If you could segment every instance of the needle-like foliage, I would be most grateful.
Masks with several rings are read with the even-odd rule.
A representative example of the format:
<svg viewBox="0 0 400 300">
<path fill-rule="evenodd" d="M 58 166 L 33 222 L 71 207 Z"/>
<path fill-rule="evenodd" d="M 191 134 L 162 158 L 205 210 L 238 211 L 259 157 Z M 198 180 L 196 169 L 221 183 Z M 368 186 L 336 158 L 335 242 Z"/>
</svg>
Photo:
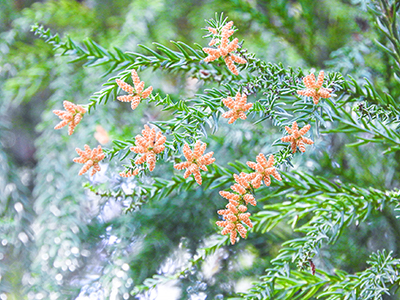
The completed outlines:
<svg viewBox="0 0 400 300">
<path fill-rule="evenodd" d="M 4 133 L 0 146 L 0 169 L 8 173 L 0 176 L 0 235 L 0 284 L 0 298 L 31 299 L 114 299 L 156 298 L 156 291 L 166 286 L 176 290 L 176 299 L 206 299 L 357 300 L 398 299 L 400 228 L 396 213 L 400 210 L 399 172 L 400 130 L 400 32 L 398 28 L 400 4 L 389 0 L 316 2 L 311 0 L 246 1 L 238 0 L 202 2 L 191 0 L 180 3 L 164 0 L 156 3 L 140 0 L 128 5 L 123 1 L 85 3 L 61 0 L 35 4 L 12 22 L 0 23 L 9 28 L 0 35 L 1 97 L 7 101 L 0 105 L 0 133 Z M 26 132 L 32 135 L 34 151 L 23 151 L 27 146 L 18 139 Z M 5 130 L 8 121 L 32 123 Z M 220 13 L 202 23 L 216 9 L 229 11 L 229 18 Z M 17 261 L 19 248 L 25 267 Z M 27 24 L 35 24 L 30 28 L 36 36 L 29 35 Z M 68 132 L 55 130 L 68 125 Z M 0 11 L 0 20 L 7 15 Z"/>
</svg>

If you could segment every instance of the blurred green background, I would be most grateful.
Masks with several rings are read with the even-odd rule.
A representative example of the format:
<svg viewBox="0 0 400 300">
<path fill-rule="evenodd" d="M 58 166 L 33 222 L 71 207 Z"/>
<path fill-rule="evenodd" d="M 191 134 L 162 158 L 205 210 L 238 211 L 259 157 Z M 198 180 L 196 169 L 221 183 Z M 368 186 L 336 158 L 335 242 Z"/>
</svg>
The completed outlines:
<svg viewBox="0 0 400 300">
<path fill-rule="evenodd" d="M 39 1 L 17 0 L 0 0 L 0 299 L 134 299 L 130 292 L 153 274 L 172 275 L 184 269 L 197 250 L 216 239 L 216 210 L 222 208 L 224 201 L 216 190 L 198 189 L 173 193 L 161 201 L 147 201 L 139 211 L 125 213 L 126 203 L 117 197 L 102 197 L 84 189 L 83 184 L 89 180 L 91 184 L 129 191 L 138 187 L 135 180 L 120 179 L 117 174 L 123 168 L 117 160 L 102 165 L 103 171 L 92 179 L 77 176 L 80 167 L 72 163 L 76 147 L 82 148 L 84 144 L 97 145 L 94 135 L 100 124 L 112 139 L 134 137 L 147 121 L 167 119 L 169 115 L 154 106 L 140 105 L 134 114 L 120 103 L 110 101 L 85 118 L 72 136 L 67 136 L 66 130 L 52 130 L 59 120 L 51 110 L 61 109 L 63 99 L 82 104 L 106 82 L 104 66 L 86 68 L 83 62 L 69 63 L 70 58 L 54 55 L 52 47 L 33 35 L 29 27 L 38 22 L 63 36 L 67 35 L 80 43 L 89 37 L 107 49 L 118 47 L 125 51 L 141 52 L 138 44 L 150 46 L 156 42 L 172 47 L 170 40 L 207 45 L 208 41 L 202 39 L 206 25 L 204 21 L 223 11 L 240 31 L 235 34 L 248 50 L 268 62 L 281 62 L 284 66 L 301 67 L 305 73 L 314 70 L 338 71 L 359 81 L 366 77 L 382 90 L 396 96 L 400 94 L 400 88 L 391 81 L 390 59 L 374 45 L 373 40 L 383 38 L 372 29 L 372 19 L 366 9 L 368 1 L 312 0 L 214 0 L 137 0 Z M 160 280 L 158 288 L 140 294 L 139 299 L 222 299 L 250 287 L 250 282 L 262 275 L 278 252 L 281 243 L 296 235 L 288 225 L 282 224 L 268 234 L 250 233 L 249 238 L 232 247 L 223 247 L 204 263 L 189 269 L 174 280 Z M 382 157 L 380 145 L 346 149 L 345 144 L 355 141 L 350 137 L 339 133 L 315 136 L 315 148 L 294 161 L 297 169 L 327 178 L 356 183 L 361 186 L 388 189 L 398 186 L 399 154 L 393 153 Z M 315 264 L 323 269 L 341 268 L 351 273 L 363 270 L 369 254 L 378 249 L 398 250 L 400 229 L 390 209 L 369 222 L 351 227 L 335 245 L 322 250 Z M 222 121 L 219 131 L 206 139 L 219 164 L 225 165 L 229 162 L 253 160 L 260 151 L 267 153 L 271 151 L 270 143 L 282 134 L 268 122 L 255 125 L 246 121 L 228 128 Z M 166 72 L 146 70 L 139 75 L 157 91 L 171 94 L 176 100 L 190 97 L 204 88 L 202 83 L 191 79 L 194 74 L 171 74 Z M 161 163 L 156 176 L 168 178 L 172 168 Z"/>
</svg>

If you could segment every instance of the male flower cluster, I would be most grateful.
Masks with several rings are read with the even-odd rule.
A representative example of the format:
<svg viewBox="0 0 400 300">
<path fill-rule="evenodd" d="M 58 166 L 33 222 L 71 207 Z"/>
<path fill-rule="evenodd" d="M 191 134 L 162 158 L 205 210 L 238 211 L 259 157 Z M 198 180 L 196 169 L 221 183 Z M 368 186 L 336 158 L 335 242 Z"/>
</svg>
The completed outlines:
<svg viewBox="0 0 400 300">
<path fill-rule="evenodd" d="M 89 146 L 85 145 L 84 147 L 85 151 L 82 150 L 76 147 L 76 151 L 80 157 L 74 158 L 73 160 L 74 162 L 84 164 L 79 173 L 79 175 L 84 175 L 82 174 L 86 173 L 92 166 L 93 168 L 91 175 L 92 176 L 97 172 L 101 170 L 101 169 L 98 163 L 102 160 L 104 159 L 105 155 L 102 151 L 102 149 L 100 145 L 98 147 L 91 150 Z"/>
<path fill-rule="evenodd" d="M 140 79 L 135 69 L 132 69 L 131 74 L 134 86 L 134 87 L 123 81 L 119 79 L 116 79 L 116 82 L 120 88 L 129 94 L 129 95 L 122 96 L 118 96 L 117 99 L 122 102 L 131 102 L 131 106 L 132 110 L 136 109 L 142 99 L 145 99 L 150 96 L 151 93 L 153 89 L 152 86 L 148 87 L 147 89 L 143 91 L 144 87 L 144 82 L 139 80 Z"/>
<path fill-rule="evenodd" d="M 53 113 L 57 115 L 62 121 L 53 128 L 55 129 L 59 129 L 67 125 L 68 125 L 68 134 L 71 136 L 76 126 L 78 125 L 86 111 L 82 106 L 78 105 L 76 105 L 68 101 L 63 101 L 63 105 L 66 110 L 67 111 L 57 110 L 53 110 Z"/>
<path fill-rule="evenodd" d="M 245 112 L 250 109 L 253 105 L 252 103 L 247 103 L 247 95 L 243 93 L 242 97 L 239 91 L 234 100 L 230 97 L 229 96 L 226 98 L 222 99 L 223 102 L 230 110 L 221 115 L 224 118 L 230 118 L 230 119 L 227 124 L 231 124 L 234 122 L 239 118 L 243 120 L 247 118 Z"/>
<path fill-rule="evenodd" d="M 265 157 L 261 152 L 256 158 L 257 163 L 248 161 L 247 164 L 250 168 L 254 169 L 256 172 L 250 174 L 253 178 L 251 179 L 251 183 L 254 188 L 259 188 L 263 179 L 266 186 L 270 186 L 271 182 L 270 176 L 272 176 L 276 179 L 280 181 L 283 179 L 281 177 L 274 166 L 274 156 L 272 155 L 269 156 L 268 161 Z"/>
<path fill-rule="evenodd" d="M 174 168 L 178 170 L 186 169 L 183 178 L 188 178 L 190 174 L 193 174 L 196 181 L 200 186 L 202 183 L 202 178 L 200 173 L 200 169 L 204 171 L 208 171 L 206 165 L 212 164 L 215 160 L 215 158 L 212 158 L 214 152 L 209 152 L 206 154 L 204 154 L 207 144 L 200 142 L 202 141 L 197 141 L 194 147 L 193 152 L 190 148 L 186 142 L 183 148 L 183 153 L 187 161 L 176 164 Z"/>
<path fill-rule="evenodd" d="M 291 129 L 287 126 L 285 126 L 286 131 L 291 135 L 280 138 L 282 142 L 290 142 L 291 144 L 292 152 L 295 153 L 297 149 L 298 146 L 301 152 L 305 152 L 305 145 L 303 144 L 310 144 L 308 145 L 314 144 L 312 140 L 305 137 L 303 137 L 309 130 L 312 126 L 308 124 L 301 129 L 299 130 L 298 126 L 296 121 L 294 121 Z"/>
<path fill-rule="evenodd" d="M 156 155 L 164 151 L 165 147 L 164 143 L 166 142 L 166 137 L 160 132 L 156 132 L 154 128 L 151 129 L 148 125 L 144 125 L 145 130 L 142 130 L 142 136 L 138 135 L 135 138 L 135 142 L 136 146 L 131 147 L 130 150 L 136 153 L 144 154 L 136 160 L 134 164 L 142 164 L 146 161 L 150 171 L 154 170 L 156 162 Z M 136 168 L 131 174 L 137 174 Z"/>
<path fill-rule="evenodd" d="M 270 175 L 274 176 L 277 180 L 282 180 L 280 176 L 273 165 L 274 163 L 274 158 L 272 154 L 267 161 L 261 152 L 257 157 L 257 164 L 252 162 L 246 162 L 250 167 L 256 170 L 256 172 L 248 174 L 242 172 L 240 175 L 234 174 L 235 184 L 230 187 L 233 192 L 221 191 L 219 192 L 222 197 L 226 198 L 229 202 L 226 206 L 226 209 L 217 211 L 219 215 L 223 216 L 224 220 L 215 222 L 220 227 L 224 227 L 220 234 L 230 234 L 230 240 L 232 245 L 236 243 L 237 233 L 243 238 L 246 238 L 247 230 L 243 224 L 247 225 L 250 228 L 254 227 L 249 218 L 251 214 L 247 212 L 247 205 L 250 204 L 254 206 L 256 205 L 256 200 L 251 192 L 253 188 L 259 188 L 263 178 L 264 182 L 268 187 L 270 183 Z"/>
<path fill-rule="evenodd" d="M 203 60 L 206 62 L 210 62 L 215 60 L 222 56 L 228 68 L 233 74 L 238 75 L 239 73 L 234 63 L 235 62 L 241 64 L 246 64 L 247 62 L 246 60 L 232 53 L 238 48 L 238 40 L 236 37 L 233 41 L 229 42 L 229 37 L 235 32 L 231 28 L 234 22 L 230 21 L 222 27 L 220 37 L 220 39 L 216 37 L 219 37 L 217 29 L 209 27 L 208 30 L 215 36 L 210 43 L 210 46 L 218 44 L 217 49 L 213 48 L 203 48 L 203 51 L 209 55 Z"/>
<path fill-rule="evenodd" d="M 126 177 L 125 178 L 134 176 L 138 175 L 139 171 L 140 170 L 136 168 L 132 170 L 129 170 L 129 171 L 125 173 L 126 172 L 121 172 L 118 174 L 122 177 Z"/>
<path fill-rule="evenodd" d="M 79 175 L 82 175 L 88 171 L 92 167 L 93 167 L 91 175 L 92 176 L 97 172 L 101 170 L 99 163 L 99 161 L 103 160 L 105 156 L 100 145 L 92 150 L 90 148 L 87 144 L 84 147 L 85 151 L 84 151 L 76 147 L 76 151 L 80 157 L 74 158 L 73 161 L 77 163 L 81 163 L 84 164 L 79 173 Z M 76 126 L 78 125 L 86 111 L 82 106 L 74 104 L 68 101 L 64 101 L 63 105 L 66 111 L 56 110 L 52 111 L 63 120 L 53 128 L 55 129 L 59 129 L 69 124 L 68 133 L 70 135 L 72 134 Z"/>
<path fill-rule="evenodd" d="M 327 98 L 331 97 L 331 95 L 332 89 L 324 88 L 322 86 L 324 78 L 324 71 L 322 70 L 319 74 L 316 82 L 315 77 L 315 75 L 313 74 L 308 75 L 303 78 L 304 86 L 305 84 L 306 89 L 297 91 L 298 94 L 303 96 L 312 97 L 315 105 L 319 104 L 319 100 L 322 96 L 322 98 Z"/>
<path fill-rule="evenodd" d="M 242 238 L 246 238 L 247 230 L 242 223 L 246 225 L 250 228 L 254 227 L 249 218 L 251 213 L 246 212 L 248 203 L 255 206 L 256 202 L 253 195 L 250 192 L 251 189 L 249 183 L 250 180 L 248 174 L 242 173 L 240 175 L 234 174 L 234 176 L 236 183 L 230 187 L 235 193 L 224 191 L 220 191 L 219 194 L 230 202 L 226 205 L 226 209 L 220 210 L 216 213 L 224 217 L 224 221 L 217 221 L 216 223 L 219 227 L 223 227 L 221 234 L 223 235 L 230 234 L 230 240 L 232 245 L 235 244 L 238 231 Z"/>
<path fill-rule="evenodd" d="M 160 132 L 156 136 L 155 129 L 151 130 L 145 124 L 144 137 L 136 137 L 136 147 L 132 147 L 131 150 L 137 153 L 144 153 L 144 155 L 136 161 L 136 165 L 147 161 L 150 171 L 154 170 L 156 158 L 155 155 L 163 151 L 166 146 L 163 145 L 166 139 Z M 116 97 L 123 102 L 131 102 L 132 109 L 136 108 L 142 99 L 149 97 L 153 89 L 151 86 L 144 90 L 144 82 L 141 81 L 135 69 L 132 69 L 131 73 L 134 87 L 117 78 L 116 81 L 119 87 L 130 95 Z M 82 106 L 74 104 L 68 101 L 64 101 L 63 104 L 66 111 L 54 110 L 53 112 L 63 120 L 55 126 L 56 130 L 69 124 L 68 135 L 72 134 L 76 126 L 81 120 L 86 111 Z M 85 164 L 78 174 L 81 175 L 88 171 L 93 165 L 92 175 L 101 170 L 98 162 L 104 159 L 105 155 L 102 151 L 101 146 L 96 149 L 91 150 L 89 146 L 85 144 L 85 152 L 77 148 L 76 150 L 80 157 L 72 161 Z M 103 129 L 102 136 L 98 131 L 96 138 L 107 144 L 108 138 Z M 135 169 L 123 175 L 124 177 L 137 175 L 139 170 Z"/>
<path fill-rule="evenodd" d="M 247 212 L 247 204 L 256 205 L 256 201 L 251 191 L 260 187 L 262 180 L 266 186 L 270 186 L 271 182 L 271 176 L 280 181 L 282 181 L 280 174 L 276 171 L 274 155 L 270 155 L 268 159 L 261 153 L 256 156 L 256 162 L 247 161 L 247 165 L 255 171 L 249 174 L 243 173 L 239 175 L 234 174 L 235 184 L 230 187 L 233 192 L 220 191 L 220 195 L 230 201 L 225 209 L 217 211 L 219 215 L 223 216 L 224 221 L 217 221 L 216 224 L 220 227 L 224 227 L 220 234 L 230 234 L 231 244 L 235 244 L 238 232 L 242 239 L 246 237 L 247 230 L 243 224 L 251 228 L 254 227 L 249 219 L 250 213 Z M 305 144 L 313 144 L 313 141 L 302 136 L 307 133 L 311 126 L 307 125 L 299 130 L 297 123 L 293 122 L 292 128 L 284 127 L 290 135 L 280 139 L 284 142 L 291 142 L 291 147 L 294 154 L 298 146 L 301 152 L 305 151 Z"/>
</svg>

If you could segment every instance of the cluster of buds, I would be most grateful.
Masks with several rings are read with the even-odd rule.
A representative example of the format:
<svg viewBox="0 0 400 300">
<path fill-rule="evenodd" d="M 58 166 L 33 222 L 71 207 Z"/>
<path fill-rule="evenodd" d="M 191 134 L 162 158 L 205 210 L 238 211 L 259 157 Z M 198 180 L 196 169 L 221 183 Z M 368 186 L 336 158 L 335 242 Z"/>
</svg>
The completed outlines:
<svg viewBox="0 0 400 300">
<path fill-rule="evenodd" d="M 213 38 L 209 44 L 211 46 L 217 45 L 217 48 L 203 48 L 203 51 L 209 55 L 203 60 L 206 62 L 210 62 L 215 60 L 222 56 L 228 68 L 233 74 L 238 75 L 239 73 L 234 63 L 235 62 L 241 64 L 245 64 L 248 62 L 244 59 L 232 53 L 239 47 L 237 38 L 233 39 L 230 43 L 229 40 L 230 36 L 234 33 L 234 30 L 230 28 L 232 27 L 234 22 L 230 21 L 222 27 L 220 32 L 215 28 L 209 27 L 208 30 L 213 34 Z"/>
<path fill-rule="evenodd" d="M 209 152 L 204 155 L 207 145 L 198 140 L 195 144 L 193 151 L 190 149 L 189 145 L 185 143 L 183 147 L 183 153 L 187 161 L 179 163 L 173 166 L 175 169 L 180 170 L 186 169 L 183 177 L 187 179 L 192 173 L 196 181 L 200 186 L 202 183 L 202 178 L 199 170 L 208 171 L 206 166 L 212 164 L 216 159 L 212 157 L 215 152 Z M 165 148 L 164 144 L 167 138 L 160 132 L 156 133 L 155 129 L 151 129 L 145 124 L 145 128 L 142 132 L 142 136 L 136 136 L 136 146 L 129 148 L 136 153 L 143 153 L 144 155 L 138 158 L 135 162 L 135 164 L 141 164 L 146 162 L 150 171 L 154 171 L 156 159 L 156 154 L 161 153 Z M 139 171 L 139 168 L 129 169 L 129 172 L 122 172 L 118 175 L 122 177 L 129 177 L 138 175 Z"/>
<path fill-rule="evenodd" d="M 298 126 L 296 121 L 294 121 L 292 125 L 292 129 L 285 125 L 286 132 L 287 131 L 290 135 L 280 138 L 282 142 L 290 142 L 291 144 L 292 152 L 295 153 L 297 149 L 298 146 L 301 152 L 305 152 L 305 145 L 303 144 L 310 144 L 308 145 L 314 144 L 312 140 L 305 137 L 303 137 L 309 130 L 312 126 L 308 124 L 299 130 Z"/>
<path fill-rule="evenodd" d="M 190 148 L 186 142 L 183 148 L 183 153 L 187 161 L 176 164 L 174 168 L 178 170 L 186 169 L 183 178 L 188 178 L 190 174 L 193 174 L 196 181 L 200 186 L 202 183 L 202 178 L 199 170 L 208 171 L 206 165 L 212 164 L 216 159 L 212 157 L 215 152 L 209 152 L 206 154 L 204 154 L 207 144 L 200 142 L 202 141 L 196 141 L 193 152 Z"/>
<path fill-rule="evenodd" d="M 164 150 L 166 139 L 160 132 L 156 134 L 154 129 L 150 129 L 146 124 L 143 133 L 143 137 L 137 136 L 136 141 L 137 146 L 130 149 L 136 153 L 141 153 L 145 154 L 134 163 L 141 164 L 146 161 L 150 171 L 154 170 L 156 159 L 156 155 Z M 144 90 L 144 82 L 141 81 L 135 69 L 132 69 L 131 74 L 134 87 L 119 79 L 116 79 L 118 86 L 130 95 L 116 97 L 123 102 L 131 102 L 132 109 L 136 108 L 142 99 L 149 97 L 153 89 L 151 86 Z M 69 124 L 68 133 L 70 136 L 79 123 L 86 112 L 86 109 L 79 105 L 76 105 L 68 101 L 64 101 L 63 104 L 65 111 L 59 110 L 54 110 L 53 113 L 63 120 L 53 128 L 59 129 Z M 104 159 L 105 155 L 100 146 L 91 150 L 89 146 L 85 144 L 85 151 L 78 148 L 75 149 L 80 156 L 72 161 L 85 164 L 80 171 L 79 176 L 85 173 L 93 166 L 92 176 L 101 169 L 98 162 Z M 104 144 L 108 142 L 108 136 L 104 129 L 98 127 L 95 137 L 100 143 Z M 124 177 L 134 176 L 138 174 L 138 168 L 125 173 L 119 174 Z"/>
<path fill-rule="evenodd" d="M 98 163 L 102 160 L 103 160 L 105 156 L 100 145 L 96 148 L 92 149 L 87 145 L 84 146 L 85 151 L 82 150 L 76 147 L 76 151 L 80 157 L 74 158 L 73 160 L 74 162 L 84 164 L 79 173 L 79 175 L 83 175 L 85 173 L 92 167 L 93 167 L 91 175 L 92 176 L 97 172 L 101 170 L 101 169 Z"/>
<path fill-rule="evenodd" d="M 165 147 L 164 143 L 166 142 L 166 138 L 161 132 L 157 132 L 153 127 L 152 130 L 149 126 L 145 125 L 142 131 L 142 136 L 138 135 L 135 138 L 136 146 L 131 147 L 130 150 L 136 153 L 144 154 L 136 160 L 134 164 L 142 164 L 147 161 L 147 165 L 150 171 L 154 170 L 156 162 L 156 155 L 164 151 Z M 133 170 L 132 174 L 137 174 L 137 170 Z"/>
<path fill-rule="evenodd" d="M 271 176 L 277 180 L 282 182 L 282 178 L 276 169 L 274 156 L 270 155 L 267 160 L 264 154 L 260 153 L 256 158 L 256 162 L 247 161 L 247 165 L 255 171 L 249 174 L 243 173 L 239 175 L 234 174 L 235 184 L 230 187 L 233 192 L 220 191 L 220 195 L 230 201 L 225 209 L 217 211 L 219 215 L 223 216 L 224 221 L 217 221 L 216 224 L 223 228 L 221 235 L 230 234 L 231 243 L 235 244 L 237 237 L 237 232 L 242 238 L 246 238 L 247 230 L 244 226 L 245 225 L 252 229 L 253 225 L 249 219 L 250 213 L 247 212 L 247 204 L 256 205 L 256 201 L 252 193 L 253 190 L 260 187 L 262 182 L 269 187 L 271 183 Z M 282 141 L 291 143 L 292 152 L 295 153 L 298 146 L 301 152 L 305 152 L 305 144 L 313 144 L 313 141 L 302 136 L 307 133 L 311 126 L 307 125 L 299 130 L 297 123 L 293 122 L 292 128 L 284 127 L 290 135 L 281 138 Z"/>
<path fill-rule="evenodd" d="M 253 105 L 252 103 L 247 103 L 247 96 L 244 92 L 242 96 L 239 91 L 236 95 L 235 99 L 231 99 L 233 98 L 229 97 L 222 99 L 223 102 L 230 110 L 221 115 L 224 118 L 230 118 L 228 122 L 228 124 L 232 124 L 234 122 L 239 118 L 243 120 L 247 118 L 245 112 L 249 110 Z"/>
<path fill-rule="evenodd" d="M 121 172 L 118 174 L 122 177 L 126 178 L 138 175 L 139 171 L 139 169 L 137 168 L 133 169 L 134 170 L 130 169 L 128 172 L 124 173 L 126 172 Z"/>
<path fill-rule="evenodd" d="M 57 115 L 62 121 L 53 128 L 55 129 L 59 129 L 67 125 L 68 125 L 68 135 L 72 135 L 76 126 L 79 124 L 83 116 L 86 112 L 86 110 L 83 106 L 74 104 L 74 103 L 67 101 L 63 101 L 63 105 L 66 111 L 58 110 L 53 110 L 53 113 Z M 104 154 L 100 145 L 96 148 L 91 149 L 88 145 L 85 145 L 83 150 L 76 148 L 76 152 L 78 153 L 79 157 L 73 159 L 74 162 L 84 164 L 78 174 L 82 175 L 92 168 L 91 177 L 97 172 L 101 170 L 99 162 L 105 158 L 105 154 Z"/>
<path fill-rule="evenodd" d="M 55 129 L 59 129 L 67 125 L 68 125 L 68 134 L 71 135 L 74 131 L 75 127 L 78 125 L 86 111 L 82 106 L 73 104 L 72 102 L 67 101 L 63 101 L 63 105 L 65 109 L 65 111 L 59 110 L 53 110 L 53 113 L 57 115 L 62 121 L 53 128 Z"/>
<path fill-rule="evenodd" d="M 131 73 L 132 79 L 134 86 L 132 86 L 125 82 L 119 79 L 116 79 L 116 82 L 120 88 L 129 94 L 129 95 L 122 96 L 118 96 L 117 99 L 122 102 L 131 102 L 131 106 L 132 110 L 136 109 L 142 99 L 145 99 L 149 97 L 153 89 L 152 86 L 148 87 L 146 90 L 142 90 L 144 89 L 144 82 L 139 80 L 140 79 L 135 69 L 132 69 Z"/>
<path fill-rule="evenodd" d="M 296 92 L 300 95 L 308 97 L 312 97 L 315 105 L 319 104 L 319 99 L 322 98 L 327 98 L 331 97 L 331 94 L 333 90 L 328 88 L 323 88 L 322 86 L 324 79 L 324 72 L 325 71 L 321 70 L 316 81 L 315 76 L 313 73 L 304 77 L 303 80 L 304 86 L 305 84 L 306 89 L 303 90 L 299 90 Z"/>
<path fill-rule="evenodd" d="M 274 166 L 274 156 L 272 155 L 269 156 L 268 161 L 265 157 L 261 152 L 256 158 L 257 163 L 248 161 L 247 164 L 249 167 L 255 170 L 255 172 L 251 174 L 252 178 L 251 179 L 251 183 L 254 188 L 259 188 L 263 179 L 265 186 L 269 186 L 271 183 L 270 175 L 271 176 L 280 181 L 283 179 L 281 177 Z"/>
<path fill-rule="evenodd" d="M 142 136 L 138 134 L 135 138 L 135 142 L 136 146 L 130 147 L 130 150 L 138 154 L 143 154 L 142 156 L 136 159 L 135 164 L 139 165 L 147 162 L 148 167 L 151 172 L 154 170 L 156 163 L 156 155 L 164 151 L 165 147 L 166 137 L 160 132 L 156 132 L 155 128 L 151 128 L 147 125 L 144 125 L 144 130 L 142 130 Z M 139 171 L 139 168 L 129 169 L 129 172 L 124 172 L 118 173 L 122 177 L 130 177 L 138 175 Z"/>
<path fill-rule="evenodd" d="M 257 164 L 253 162 L 247 162 L 247 164 L 257 172 L 255 172 L 248 174 L 242 172 L 238 175 L 234 173 L 234 179 L 236 183 L 230 187 L 233 192 L 219 191 L 220 195 L 229 201 L 225 209 L 218 211 L 218 214 L 222 216 L 224 220 L 215 222 L 219 227 L 223 227 L 221 234 L 223 235 L 230 234 L 230 240 L 232 245 L 235 244 L 237 237 L 237 232 L 242 238 L 246 238 L 247 230 L 245 225 L 252 229 L 253 225 L 249 218 L 251 214 L 247 210 L 247 205 L 249 204 L 255 206 L 256 202 L 252 192 L 255 189 L 259 188 L 261 184 L 261 179 L 264 179 L 264 183 L 268 186 L 270 185 L 270 174 L 278 180 L 282 180 L 280 176 L 273 165 L 274 163 L 274 158 L 272 154 L 267 161 L 261 152 L 257 157 Z"/>
</svg>

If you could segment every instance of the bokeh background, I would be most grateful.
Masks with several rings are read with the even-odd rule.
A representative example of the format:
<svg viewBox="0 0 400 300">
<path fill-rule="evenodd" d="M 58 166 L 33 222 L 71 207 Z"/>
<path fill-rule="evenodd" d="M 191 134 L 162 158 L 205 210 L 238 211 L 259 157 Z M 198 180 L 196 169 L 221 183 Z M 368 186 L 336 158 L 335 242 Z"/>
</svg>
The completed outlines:
<svg viewBox="0 0 400 300">
<path fill-rule="evenodd" d="M 85 118 L 72 137 L 63 130 L 53 130 L 59 119 L 51 111 L 61 109 L 63 99 L 82 104 L 107 80 L 105 65 L 87 68 L 83 62 L 69 63 L 71 57 L 64 57 L 30 31 L 31 25 L 37 23 L 81 43 L 89 37 L 107 49 L 118 47 L 125 51 L 143 52 L 137 44 L 150 46 L 156 42 L 172 47 L 171 40 L 206 46 L 204 21 L 222 12 L 240 29 L 235 35 L 244 42 L 244 47 L 266 61 L 304 69 L 305 73 L 322 70 L 342 72 L 360 82 L 365 77 L 385 91 L 398 97 L 400 89 L 391 79 L 390 57 L 375 46 L 374 41 L 384 38 L 372 28 L 373 20 L 367 10 L 368 1 L 347 0 L 184 0 L 118 0 L 56 1 L 0 0 L 0 299 L 222 299 L 249 288 L 252 280 L 258 279 L 276 255 L 283 242 L 297 235 L 285 223 L 266 234 L 254 233 L 234 247 L 223 247 L 204 262 L 188 268 L 190 259 L 196 258 L 200 248 L 214 243 L 219 238 L 215 224 L 217 210 L 225 204 L 215 189 L 195 189 L 176 191 L 156 201 L 147 200 L 133 212 L 125 212 L 131 200 L 116 196 L 119 190 L 129 193 L 139 188 L 136 179 L 122 179 L 117 175 L 122 167 L 118 159 L 102 164 L 102 172 L 92 178 L 77 175 L 80 167 L 72 162 L 76 147 L 82 148 L 84 144 L 97 145 L 95 133 L 104 130 L 109 138 L 102 141 L 107 149 L 113 139 L 134 137 L 147 121 L 167 119 L 169 115 L 153 105 L 141 105 L 134 113 L 119 102 L 110 101 Z M 395 153 L 381 156 L 382 149 L 376 144 L 370 147 L 346 148 L 352 137 L 340 133 L 325 135 L 312 133 L 316 144 L 313 150 L 295 161 L 296 168 L 332 179 L 356 183 L 361 186 L 388 189 L 398 186 L 399 156 Z M 339 268 L 351 273 L 363 270 L 369 254 L 379 249 L 399 250 L 400 229 L 391 210 L 387 210 L 371 222 L 351 227 L 335 245 L 322 250 L 316 261 L 318 267 L 327 270 Z M 206 139 L 220 164 L 226 166 L 228 162 L 253 160 L 260 151 L 271 152 L 271 143 L 282 134 L 268 121 L 255 125 L 250 121 L 228 127 L 222 121 L 217 133 Z M 159 92 L 171 94 L 174 99 L 186 99 L 204 88 L 192 75 L 146 70 L 139 75 Z M 115 196 L 103 197 L 83 187 L 86 182 L 98 187 L 115 191 Z M 161 163 L 156 176 L 168 178 L 173 171 L 171 167 Z M 151 178 L 141 178 L 151 186 Z M 136 288 L 140 293 L 135 296 L 130 293 Z"/>
</svg>

